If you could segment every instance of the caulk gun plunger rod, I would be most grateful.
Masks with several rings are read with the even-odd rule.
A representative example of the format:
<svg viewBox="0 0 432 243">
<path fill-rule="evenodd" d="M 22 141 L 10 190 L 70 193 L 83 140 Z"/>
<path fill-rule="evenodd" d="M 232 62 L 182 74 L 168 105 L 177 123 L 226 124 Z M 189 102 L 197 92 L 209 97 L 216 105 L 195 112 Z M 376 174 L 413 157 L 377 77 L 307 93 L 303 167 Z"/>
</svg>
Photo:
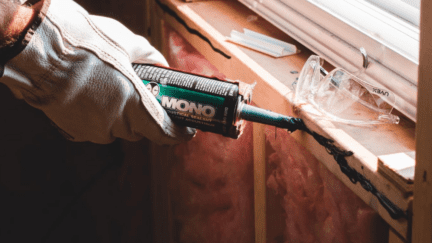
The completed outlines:
<svg viewBox="0 0 432 243">
<path fill-rule="evenodd" d="M 254 122 L 275 126 L 281 128 L 288 129 L 291 133 L 298 129 L 303 130 L 306 128 L 305 125 L 301 119 L 287 116 L 280 114 L 267 110 L 250 105 L 244 104 L 241 108 L 239 116 L 241 120 L 242 119 Z"/>
</svg>

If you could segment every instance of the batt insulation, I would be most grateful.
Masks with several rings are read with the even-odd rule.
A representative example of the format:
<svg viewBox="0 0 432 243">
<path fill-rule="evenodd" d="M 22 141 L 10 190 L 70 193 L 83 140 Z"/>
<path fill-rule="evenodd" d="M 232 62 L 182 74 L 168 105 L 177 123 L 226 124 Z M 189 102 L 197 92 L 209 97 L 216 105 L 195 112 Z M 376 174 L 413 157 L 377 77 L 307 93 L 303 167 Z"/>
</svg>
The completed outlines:
<svg viewBox="0 0 432 243">
<path fill-rule="evenodd" d="M 267 127 L 265 131 L 266 138 L 267 184 L 267 242 L 293 242 L 297 243 L 332 242 L 348 243 L 353 242 L 381 242 L 386 239 L 388 232 L 387 226 L 374 210 L 368 206 L 330 172 L 303 147 L 298 144 L 286 131 L 278 130 L 276 135 L 274 127 Z M 174 148 L 176 161 L 170 172 L 169 189 L 173 219 L 174 242 L 190 243 L 194 242 L 211 243 L 255 243 L 253 187 L 253 148 L 252 123 L 247 123 L 243 135 L 237 140 L 214 134 L 199 131 L 195 138 Z M 190 72 L 223 78 L 226 77 L 221 73 L 174 30 L 166 28 L 165 32 L 168 63 L 171 67 Z"/>
</svg>

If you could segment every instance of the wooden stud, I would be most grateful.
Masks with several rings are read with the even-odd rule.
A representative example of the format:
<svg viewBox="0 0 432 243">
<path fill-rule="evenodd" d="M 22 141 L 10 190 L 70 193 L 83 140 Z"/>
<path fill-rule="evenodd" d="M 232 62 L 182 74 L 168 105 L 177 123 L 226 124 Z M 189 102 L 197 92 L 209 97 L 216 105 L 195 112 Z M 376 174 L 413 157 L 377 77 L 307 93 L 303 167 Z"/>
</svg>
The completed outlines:
<svg viewBox="0 0 432 243">
<path fill-rule="evenodd" d="M 151 190 L 152 198 L 152 209 L 153 223 L 152 227 L 153 229 L 152 242 L 159 243 L 174 243 L 173 234 L 174 230 L 173 215 L 169 190 L 168 185 L 170 169 L 169 162 L 175 160 L 170 156 L 173 152 L 168 152 L 170 146 L 159 146 L 153 143 L 152 144 L 150 149 L 151 157 L 151 170 L 152 192 Z"/>
<path fill-rule="evenodd" d="M 156 243 L 174 243 L 174 227 L 170 195 L 167 182 L 169 177 L 169 162 L 174 160 L 167 151 L 171 147 L 167 146 L 159 146 L 153 143 L 152 142 L 151 151 L 151 158 L 152 192 L 153 229 L 153 237 L 152 241 Z M 151 11 L 149 11 L 150 15 L 149 21 L 151 28 L 151 36 L 148 38 L 151 44 L 162 53 L 166 52 L 163 40 L 165 36 L 165 24 L 162 18 L 161 20 L 162 11 L 154 1 L 148 1 L 148 6 Z"/>
<path fill-rule="evenodd" d="M 151 30 L 150 42 L 156 49 L 162 52 L 163 50 L 162 41 L 163 35 L 162 20 L 161 15 L 162 17 L 163 12 L 160 8 L 155 1 L 150 1 L 151 14 L 151 18 L 150 21 L 152 32 Z"/>
<path fill-rule="evenodd" d="M 402 239 L 391 229 L 389 231 L 389 237 L 388 242 L 391 243 L 405 243 L 408 242 Z"/>
<path fill-rule="evenodd" d="M 413 217 L 412 242 L 417 243 L 432 242 L 432 122 L 432 97 L 430 93 L 432 89 L 432 44 L 432 33 L 430 30 L 432 27 L 432 20 L 430 17 L 430 11 L 432 11 L 432 2 L 424 0 L 421 3 L 420 40 L 420 48 L 418 90 L 417 123 L 416 132 L 416 162 L 414 188 Z"/>
<path fill-rule="evenodd" d="M 144 16 L 145 36 L 148 39 L 150 39 L 151 35 L 152 28 L 151 23 L 151 12 L 152 7 L 151 2 L 154 2 L 150 0 L 145 0 L 145 12 Z"/>
<path fill-rule="evenodd" d="M 253 126 L 253 147 L 254 169 L 254 194 L 255 216 L 255 243 L 266 243 L 266 176 L 265 145 L 265 136 L 264 131 L 265 125 L 255 123 Z"/>
</svg>

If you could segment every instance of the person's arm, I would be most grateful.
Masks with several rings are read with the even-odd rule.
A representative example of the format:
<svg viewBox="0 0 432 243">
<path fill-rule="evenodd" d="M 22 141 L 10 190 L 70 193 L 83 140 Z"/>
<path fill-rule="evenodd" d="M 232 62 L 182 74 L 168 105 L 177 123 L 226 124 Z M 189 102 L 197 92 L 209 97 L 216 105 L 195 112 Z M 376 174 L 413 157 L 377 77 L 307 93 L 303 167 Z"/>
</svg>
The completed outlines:
<svg viewBox="0 0 432 243">
<path fill-rule="evenodd" d="M 73 0 L 31 0 L 33 10 L 7 2 L 11 0 L 0 0 L 1 21 L 0 37 L 4 43 L 13 43 L 0 49 L 0 82 L 10 88 L 18 98 L 22 98 L 30 105 L 43 111 L 64 136 L 72 141 L 81 142 L 87 141 L 104 144 L 112 142 L 118 138 L 134 141 L 145 137 L 159 144 L 173 144 L 192 139 L 196 130 L 175 124 L 155 98 L 147 89 L 132 67 L 132 63 L 157 64 L 168 65 L 164 57 L 144 38 L 133 33 L 118 21 L 109 18 L 91 15 Z"/>
<path fill-rule="evenodd" d="M 33 8 L 22 6 L 17 3 L 12 2 L 8 0 L 0 0 L 0 48 L 12 45 L 16 42 L 21 33 L 23 33 L 28 26 L 31 22 L 34 16 L 35 12 Z"/>
</svg>

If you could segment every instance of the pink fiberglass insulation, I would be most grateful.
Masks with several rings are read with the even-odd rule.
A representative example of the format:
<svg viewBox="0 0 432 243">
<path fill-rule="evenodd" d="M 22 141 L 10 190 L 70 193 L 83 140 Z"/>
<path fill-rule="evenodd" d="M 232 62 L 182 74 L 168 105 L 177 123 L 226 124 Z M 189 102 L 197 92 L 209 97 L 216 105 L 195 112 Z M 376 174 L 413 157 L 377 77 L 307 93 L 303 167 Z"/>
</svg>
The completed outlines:
<svg viewBox="0 0 432 243">
<path fill-rule="evenodd" d="M 171 172 L 170 191 L 172 198 L 173 210 L 179 242 L 221 242 L 244 243 L 253 242 L 254 227 L 253 208 L 253 179 L 251 150 L 252 146 L 251 125 L 246 128 L 245 134 L 238 140 L 229 139 L 215 134 L 199 132 L 196 138 L 189 142 L 176 147 L 175 152 L 178 159 Z"/>
<path fill-rule="evenodd" d="M 198 131 L 196 137 L 187 143 L 179 144 L 175 149 L 176 160 L 170 174 L 170 194 L 174 220 L 175 242 L 187 242 L 214 243 L 218 242 L 231 243 L 249 243 L 254 241 L 253 191 L 252 124 L 247 124 L 240 139 L 236 140 L 210 133 Z M 167 58 L 171 67 L 194 73 L 224 78 L 222 74 L 180 36 L 175 32 L 168 29 L 166 35 L 168 40 L 169 50 Z"/>
<path fill-rule="evenodd" d="M 386 224 L 375 211 L 366 204 L 303 147 L 296 142 L 287 132 L 279 129 L 275 136 L 275 128 L 267 126 L 266 131 L 266 148 L 268 168 L 268 174 L 267 185 L 270 190 L 278 195 L 279 199 L 285 213 L 284 242 L 312 243 L 321 242 L 329 243 L 338 242 L 342 243 L 385 242 L 388 230 Z"/>
</svg>

